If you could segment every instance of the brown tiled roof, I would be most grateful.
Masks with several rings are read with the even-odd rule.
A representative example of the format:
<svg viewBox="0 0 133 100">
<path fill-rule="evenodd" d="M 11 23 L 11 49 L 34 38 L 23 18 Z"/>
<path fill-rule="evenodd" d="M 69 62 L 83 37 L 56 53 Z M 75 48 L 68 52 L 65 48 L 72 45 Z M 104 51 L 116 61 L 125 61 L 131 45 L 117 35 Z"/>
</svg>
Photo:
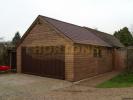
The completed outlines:
<svg viewBox="0 0 133 100">
<path fill-rule="evenodd" d="M 123 47 L 123 46 L 114 36 L 110 35 L 109 34 L 94 30 L 94 29 L 87 28 L 79 26 L 72 24 L 57 20 L 43 16 L 39 15 L 37 18 L 26 32 L 23 37 L 22 37 L 20 42 L 18 43 L 17 47 L 19 46 L 28 34 L 30 30 L 34 25 L 38 18 L 40 18 L 46 21 L 52 25 L 67 37 L 73 41 L 75 43 L 87 44 L 96 45 L 110 47 Z"/>
<path fill-rule="evenodd" d="M 41 16 L 42 18 L 51 24 L 59 30 L 66 36 L 68 37 L 76 43 L 88 44 L 97 45 L 103 46 L 112 47 L 112 46 L 100 38 L 96 36 L 96 35 L 84 28 L 80 26 L 75 25 L 61 21 L 50 18 L 43 16 Z"/>
<path fill-rule="evenodd" d="M 85 28 L 89 31 L 91 32 L 103 40 L 109 44 L 114 47 L 124 47 L 124 45 L 120 43 L 120 41 L 116 38 L 115 37 L 115 36 L 102 32 L 95 30 L 87 27 L 83 27 Z"/>
</svg>

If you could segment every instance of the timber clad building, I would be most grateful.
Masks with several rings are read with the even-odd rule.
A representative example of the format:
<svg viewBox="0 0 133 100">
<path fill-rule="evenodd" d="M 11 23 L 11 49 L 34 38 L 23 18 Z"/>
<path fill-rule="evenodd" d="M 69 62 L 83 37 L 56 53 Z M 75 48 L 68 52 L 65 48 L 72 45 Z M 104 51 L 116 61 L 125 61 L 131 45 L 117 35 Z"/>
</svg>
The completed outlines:
<svg viewBox="0 0 133 100">
<path fill-rule="evenodd" d="M 23 36 L 20 42 L 17 47 L 17 71 L 19 72 L 36 75 L 49 77 L 53 78 L 64 79 L 70 81 L 76 81 L 96 75 L 114 70 L 120 70 L 124 68 L 125 67 L 125 63 L 126 53 L 123 49 L 123 45 L 113 36 L 96 30 L 85 27 L 83 27 L 64 22 L 50 18 L 39 15 L 30 27 Z"/>
</svg>

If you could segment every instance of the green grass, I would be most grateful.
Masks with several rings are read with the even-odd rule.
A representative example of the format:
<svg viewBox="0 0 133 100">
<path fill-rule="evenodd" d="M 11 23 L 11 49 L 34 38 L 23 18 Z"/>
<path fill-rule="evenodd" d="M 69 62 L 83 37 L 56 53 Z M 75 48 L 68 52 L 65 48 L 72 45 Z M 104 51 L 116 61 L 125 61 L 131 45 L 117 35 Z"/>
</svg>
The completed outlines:
<svg viewBox="0 0 133 100">
<path fill-rule="evenodd" d="M 128 72 L 124 72 L 120 74 L 113 78 L 98 85 L 97 88 L 115 88 L 128 87 L 132 87 L 133 85 L 133 72 L 130 72 L 126 73 Z"/>
</svg>

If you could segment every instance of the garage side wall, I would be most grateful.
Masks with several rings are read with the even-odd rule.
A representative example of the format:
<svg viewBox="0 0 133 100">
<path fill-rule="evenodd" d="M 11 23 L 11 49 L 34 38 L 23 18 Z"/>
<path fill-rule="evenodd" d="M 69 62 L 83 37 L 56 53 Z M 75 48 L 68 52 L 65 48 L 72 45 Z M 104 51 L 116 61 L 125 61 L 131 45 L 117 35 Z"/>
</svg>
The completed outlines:
<svg viewBox="0 0 133 100">
<path fill-rule="evenodd" d="M 21 47 L 25 46 L 24 47 L 40 46 L 58 46 L 62 45 L 66 47 L 67 46 L 72 46 L 72 43 L 68 41 L 63 37 L 58 34 L 58 30 L 57 32 L 56 29 L 48 23 L 44 21 L 42 22 L 41 20 L 38 25 L 38 23 L 35 25 L 34 26 L 30 31 L 22 43 L 21 43 L 17 49 L 17 72 L 21 72 Z M 65 79 L 71 81 L 73 80 L 73 56 L 71 55 L 65 55 Z M 69 65 L 67 60 L 69 60 L 72 62 L 69 62 Z"/>
<path fill-rule="evenodd" d="M 122 70 L 126 68 L 127 66 L 127 50 L 124 48 L 120 48 L 118 49 L 114 49 L 114 65 L 115 63 L 114 67 L 115 65 L 115 70 Z"/>
<path fill-rule="evenodd" d="M 98 47 L 100 50 L 101 48 L 101 57 L 94 57 L 94 48 L 97 48 L 97 46 L 86 45 L 82 45 L 76 44 L 74 48 L 74 75 L 75 73 L 74 77 L 74 81 L 76 81 L 86 78 L 97 75 L 103 73 L 110 71 L 113 69 L 112 56 L 112 52 L 111 48 L 102 47 Z"/>
</svg>

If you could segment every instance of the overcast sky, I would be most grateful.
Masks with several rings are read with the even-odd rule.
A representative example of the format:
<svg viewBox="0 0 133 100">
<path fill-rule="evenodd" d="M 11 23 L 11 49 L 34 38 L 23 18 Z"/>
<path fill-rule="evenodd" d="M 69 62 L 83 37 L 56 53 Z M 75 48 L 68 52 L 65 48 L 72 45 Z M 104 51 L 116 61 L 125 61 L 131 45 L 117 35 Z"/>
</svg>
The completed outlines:
<svg viewBox="0 0 133 100">
<path fill-rule="evenodd" d="M 15 33 L 15 32 L 19 31 L 22 36 L 24 33 L 38 15 L 42 15 L 60 20 L 75 24 L 82 26 L 85 26 L 93 28 L 98 28 L 98 30 L 106 32 L 112 34 L 116 30 L 118 30 L 123 27 L 126 26 L 130 28 L 133 26 L 133 0 L 0 0 L 0 37 L 4 37 L 4 40 L 11 40 Z"/>
</svg>

